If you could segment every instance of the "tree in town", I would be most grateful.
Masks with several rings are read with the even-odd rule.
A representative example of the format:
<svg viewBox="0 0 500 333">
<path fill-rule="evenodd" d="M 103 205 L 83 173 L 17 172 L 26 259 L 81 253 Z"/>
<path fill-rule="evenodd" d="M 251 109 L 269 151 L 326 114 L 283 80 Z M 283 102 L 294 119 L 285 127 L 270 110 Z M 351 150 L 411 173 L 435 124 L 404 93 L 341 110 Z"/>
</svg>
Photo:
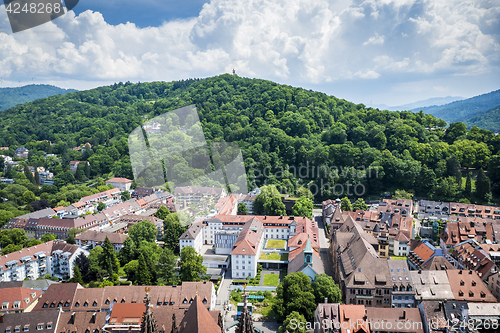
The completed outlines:
<svg viewBox="0 0 500 333">
<path fill-rule="evenodd" d="M 341 210 L 344 211 L 352 211 L 352 205 L 348 197 L 345 197 L 341 199 Z"/>
<path fill-rule="evenodd" d="M 248 211 L 248 210 L 247 206 L 243 203 L 240 203 L 237 208 L 237 214 L 240 215 L 247 215 Z"/>
<path fill-rule="evenodd" d="M 399 189 L 397 189 L 392 197 L 394 199 L 407 199 L 412 200 L 414 195 L 414 194 L 405 190 Z"/>
<path fill-rule="evenodd" d="M 165 206 L 160 206 L 160 207 L 155 214 L 155 218 L 156 217 L 162 220 L 166 220 L 165 219 L 170 213 L 169 209 Z"/>
<path fill-rule="evenodd" d="M 313 205 L 313 201 L 310 199 L 304 196 L 302 196 L 297 200 L 292 209 L 292 215 L 297 216 L 304 216 L 310 219 L 312 218 Z"/>
<path fill-rule="evenodd" d="M 34 184 L 34 178 L 32 173 L 26 165 L 24 168 L 24 173 L 26 177 L 26 178 L 30 183 Z"/>
<path fill-rule="evenodd" d="M 457 196 L 459 192 L 457 183 L 455 178 L 451 177 L 447 177 L 445 178 L 441 178 L 436 186 L 433 191 L 432 196 L 431 194 L 432 199 L 436 200 L 449 201 L 454 201 Z"/>
<path fill-rule="evenodd" d="M 199 281 L 202 279 L 202 275 L 206 274 L 206 268 L 203 264 L 203 256 L 197 253 L 194 248 L 190 246 L 186 246 L 181 250 L 180 255 L 180 260 L 179 267 L 180 277 L 182 281 Z"/>
<path fill-rule="evenodd" d="M 23 202 L 26 204 L 28 204 L 36 200 L 36 196 L 35 195 L 32 191 L 28 190 L 23 193 Z"/>
<path fill-rule="evenodd" d="M 154 224 L 147 220 L 142 220 L 131 227 L 129 231 L 129 236 L 134 242 L 137 246 L 143 241 L 150 242 L 154 242 L 157 238 L 157 229 Z"/>
<path fill-rule="evenodd" d="M 78 266 L 80 273 L 81 273 L 83 282 L 87 283 L 91 281 L 92 280 L 92 276 L 90 272 L 90 259 L 82 252 L 76 257 L 75 262 L 75 266 Z"/>
<path fill-rule="evenodd" d="M 460 191 L 462 184 L 462 179 L 461 166 L 458 157 L 454 155 L 451 155 L 446 161 L 447 175 L 454 178 L 456 182 L 459 187 L 458 188 Z"/>
<path fill-rule="evenodd" d="M 134 282 L 137 280 L 137 275 L 139 271 L 138 268 L 138 260 L 131 260 L 123 266 L 123 269 L 126 275 L 128 280 Z"/>
<path fill-rule="evenodd" d="M 35 168 L 34 181 L 34 185 L 40 185 L 40 176 L 38 170 L 38 168 Z"/>
<path fill-rule="evenodd" d="M 471 197 L 472 189 L 472 183 L 471 172 L 468 172 L 467 175 L 465 187 L 464 191 L 464 195 L 466 198 L 470 198 Z"/>
<path fill-rule="evenodd" d="M 177 213 L 173 213 L 166 216 L 164 220 L 164 246 L 170 249 L 175 253 L 179 253 L 179 239 L 186 229 L 185 227 L 181 226 Z"/>
<path fill-rule="evenodd" d="M 53 234 L 49 233 L 46 233 L 42 235 L 40 240 L 44 243 L 47 242 L 54 240 L 58 239 L 57 238 L 57 236 Z"/>
<path fill-rule="evenodd" d="M 324 303 L 326 298 L 329 303 L 336 303 L 341 302 L 341 292 L 339 286 L 336 284 L 331 276 L 324 274 L 318 274 L 312 283 L 312 287 L 316 302 L 317 303 Z"/>
<path fill-rule="evenodd" d="M 141 285 L 151 285 L 152 279 L 150 269 L 147 264 L 143 254 L 141 253 L 139 256 L 138 260 L 137 277 L 137 283 Z"/>
<path fill-rule="evenodd" d="M 78 283 L 82 285 L 84 284 L 83 280 L 82 275 L 78 266 L 79 265 L 74 265 L 73 270 L 73 276 L 70 280 L 71 282 Z"/>
<path fill-rule="evenodd" d="M 104 210 L 106 208 L 106 204 L 105 203 L 101 201 L 102 202 L 99 202 L 97 206 L 97 210 L 100 212 Z"/>
<path fill-rule="evenodd" d="M 485 174 L 483 169 L 481 168 L 478 172 L 476 183 L 476 194 L 479 199 L 485 201 L 489 201 L 491 198 L 491 184 L 489 179 Z"/>
<path fill-rule="evenodd" d="M 281 318 L 285 318 L 294 311 L 296 311 L 304 316 L 308 320 L 312 320 L 314 312 L 316 308 L 315 298 L 309 277 L 302 272 L 296 272 L 286 276 L 277 288 L 277 294 L 275 302 L 273 305 L 273 309 Z"/>
<path fill-rule="evenodd" d="M 279 327 L 279 333 L 286 333 L 284 332 L 293 333 L 305 333 L 307 332 L 306 328 L 307 322 L 304 316 L 298 312 L 296 311 L 292 311 L 286 318 L 283 322 L 283 325 Z"/>
<path fill-rule="evenodd" d="M 106 237 L 103 243 L 102 248 L 102 252 L 99 258 L 99 267 L 103 270 L 107 272 L 108 278 L 112 278 L 114 273 L 118 273 L 119 267 L 120 269 L 120 264 L 116 254 L 116 252 L 108 237 Z"/>
<path fill-rule="evenodd" d="M 125 265 L 136 258 L 136 245 L 132 238 L 131 237 L 127 237 L 124 242 L 123 246 L 120 250 L 118 256 L 121 265 L 123 266 Z"/>
<path fill-rule="evenodd" d="M 179 280 L 176 273 L 177 258 L 174 254 L 172 250 L 168 248 L 164 248 L 160 256 L 156 265 L 157 279 L 157 284 L 170 285 L 178 284 Z"/>
<path fill-rule="evenodd" d="M 359 198 L 354 202 L 353 207 L 353 211 L 359 210 L 363 210 L 364 211 L 368 209 L 368 205 L 365 202 L 363 198 Z"/>
<path fill-rule="evenodd" d="M 269 185 L 261 187 L 261 193 L 257 195 L 256 200 L 255 198 L 253 209 L 257 214 L 275 216 L 286 215 L 286 211 L 285 206 L 281 199 L 281 195 L 275 185 Z"/>
<path fill-rule="evenodd" d="M 125 192 L 121 192 L 121 200 L 124 202 L 131 199 L 131 196 L 129 191 L 123 191 Z"/>
</svg>

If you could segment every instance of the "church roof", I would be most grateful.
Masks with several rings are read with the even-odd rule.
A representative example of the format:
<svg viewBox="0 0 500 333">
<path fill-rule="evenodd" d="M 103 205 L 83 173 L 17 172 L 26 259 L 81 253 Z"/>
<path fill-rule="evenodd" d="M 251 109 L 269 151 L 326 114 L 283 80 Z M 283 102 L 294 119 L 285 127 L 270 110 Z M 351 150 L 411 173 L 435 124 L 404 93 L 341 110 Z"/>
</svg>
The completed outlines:
<svg viewBox="0 0 500 333">
<path fill-rule="evenodd" d="M 194 301 L 189 308 L 179 326 L 179 333 L 213 333 L 222 332 L 221 328 L 218 324 L 214 319 L 205 306 L 201 301 L 197 295 Z"/>
</svg>

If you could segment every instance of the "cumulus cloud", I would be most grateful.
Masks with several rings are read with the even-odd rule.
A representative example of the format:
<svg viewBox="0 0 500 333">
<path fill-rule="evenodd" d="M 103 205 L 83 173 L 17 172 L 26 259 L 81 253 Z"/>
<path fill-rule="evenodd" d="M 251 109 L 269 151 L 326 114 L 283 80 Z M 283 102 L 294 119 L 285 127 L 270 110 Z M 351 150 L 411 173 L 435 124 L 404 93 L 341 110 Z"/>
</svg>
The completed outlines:
<svg viewBox="0 0 500 333">
<path fill-rule="evenodd" d="M 441 72 L 461 74 L 488 72 L 498 68 L 500 49 L 500 3 L 486 0 L 469 1 L 453 0 L 442 2 L 427 0 L 377 0 L 337 1 L 333 4 L 327 0 L 310 1 L 304 0 L 213 0 L 205 5 L 196 18 L 167 22 L 157 27 L 140 28 L 131 23 L 116 25 L 109 25 L 100 13 L 88 11 L 76 16 L 71 12 L 50 23 L 15 34 L 10 33 L 4 6 L 0 6 L 0 76 L 11 81 L 29 81 L 32 76 L 54 81 L 80 80 L 89 82 L 127 80 L 167 80 L 214 75 L 229 71 L 234 67 L 240 75 L 261 77 L 289 82 L 306 82 L 316 84 L 354 78 L 365 80 L 381 79 L 387 74 L 424 73 L 431 74 Z"/>
</svg>

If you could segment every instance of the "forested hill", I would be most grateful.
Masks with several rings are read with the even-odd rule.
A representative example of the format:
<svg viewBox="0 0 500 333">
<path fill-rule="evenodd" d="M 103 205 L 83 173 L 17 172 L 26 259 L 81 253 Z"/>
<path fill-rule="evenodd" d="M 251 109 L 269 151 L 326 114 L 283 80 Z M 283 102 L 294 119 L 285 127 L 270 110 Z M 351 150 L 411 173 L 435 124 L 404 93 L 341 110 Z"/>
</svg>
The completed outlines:
<svg viewBox="0 0 500 333">
<path fill-rule="evenodd" d="M 462 123 L 453 124 L 445 133 L 445 122 L 425 113 L 380 111 L 324 94 L 257 79 L 249 79 L 231 75 L 222 75 L 216 77 L 175 82 L 125 83 L 43 99 L 19 105 L 0 115 L 0 146 L 16 147 L 22 145 L 31 150 L 28 164 L 33 165 L 44 165 L 56 174 L 57 184 L 64 185 L 69 160 L 89 160 L 91 167 L 91 177 L 113 172 L 115 176 L 132 177 L 127 137 L 141 122 L 185 105 L 196 104 L 207 140 L 235 142 L 241 147 L 252 187 L 267 182 L 288 188 L 287 193 L 296 195 L 303 190 L 300 186 L 308 186 L 318 199 L 352 195 L 354 189 L 347 190 L 348 185 L 358 185 L 358 195 L 403 189 L 438 198 L 458 198 L 461 194 L 460 189 L 448 177 L 455 176 L 460 167 L 489 169 L 489 175 L 494 181 L 498 181 L 500 139 L 491 132 L 474 128 L 469 132 Z M 88 143 L 93 147 L 82 152 L 71 149 Z M 58 154 L 59 158 L 44 158 L 45 153 Z"/>
<path fill-rule="evenodd" d="M 59 94 L 63 95 L 69 92 L 74 92 L 77 90 L 69 89 L 64 89 L 60 88 L 50 85 L 37 85 L 34 84 L 26 86 L 13 88 L 0 88 L 0 111 L 3 111 L 18 104 L 24 103 L 38 99 Z"/>
<path fill-rule="evenodd" d="M 465 123 L 470 126 L 476 125 L 496 132 L 500 132 L 500 119 L 485 114 L 500 106 L 500 89 L 492 92 L 467 99 L 453 102 L 448 104 L 437 106 L 430 106 L 422 108 L 412 109 L 417 112 L 423 109 L 423 112 L 431 114 L 448 122 L 455 122 L 460 121 Z M 481 117 L 484 113 L 485 117 Z"/>
</svg>

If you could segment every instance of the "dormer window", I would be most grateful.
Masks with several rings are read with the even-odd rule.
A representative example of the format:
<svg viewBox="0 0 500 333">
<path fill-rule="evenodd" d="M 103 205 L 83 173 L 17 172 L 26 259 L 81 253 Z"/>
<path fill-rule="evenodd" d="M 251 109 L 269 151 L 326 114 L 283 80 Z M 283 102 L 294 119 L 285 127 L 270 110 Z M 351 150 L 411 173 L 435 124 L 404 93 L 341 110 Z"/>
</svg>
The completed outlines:
<svg viewBox="0 0 500 333">
<path fill-rule="evenodd" d="M 476 282 L 474 281 L 472 281 L 472 286 L 476 286 Z"/>
<path fill-rule="evenodd" d="M 95 300 L 92 305 L 93 306 L 95 306 L 93 307 L 97 306 L 97 302 Z"/>
<path fill-rule="evenodd" d="M 55 307 L 55 303 L 51 303 L 50 306 L 50 308 L 54 308 Z"/>
<path fill-rule="evenodd" d="M 79 301 L 78 303 L 77 301 L 75 304 L 75 307 L 79 307 L 80 305 Z"/>
<path fill-rule="evenodd" d="M 64 307 L 68 307 L 70 305 L 69 302 L 65 302 L 64 305 Z"/>
<path fill-rule="evenodd" d="M 58 305 L 58 307 L 62 307 L 63 303 L 62 305 L 62 302 L 59 302 Z"/>
<path fill-rule="evenodd" d="M 109 305 L 110 303 L 111 302 L 107 299 L 105 302 L 106 305 Z"/>
</svg>

